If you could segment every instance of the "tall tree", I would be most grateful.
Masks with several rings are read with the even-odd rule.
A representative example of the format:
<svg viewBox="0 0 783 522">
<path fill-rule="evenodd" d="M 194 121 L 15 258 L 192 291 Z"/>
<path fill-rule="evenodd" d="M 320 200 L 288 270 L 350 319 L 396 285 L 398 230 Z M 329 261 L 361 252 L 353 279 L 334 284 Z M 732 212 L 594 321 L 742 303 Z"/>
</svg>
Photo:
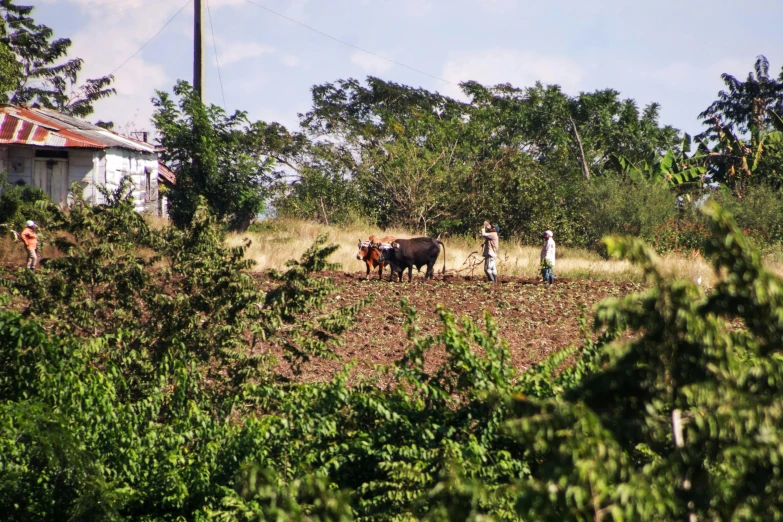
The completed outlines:
<svg viewBox="0 0 783 522">
<path fill-rule="evenodd" d="M 36 24 L 31 15 L 35 7 L 15 4 L 12 0 L 0 0 L 0 14 L 4 21 L 6 30 L 0 34 L 0 44 L 7 46 L 21 70 L 20 74 L 0 91 L 2 101 L 21 105 L 38 104 L 77 117 L 85 117 L 94 112 L 93 106 L 95 102 L 116 93 L 115 89 L 110 86 L 114 78 L 110 75 L 94 79 L 88 79 L 83 85 L 77 86 L 77 79 L 83 64 L 82 58 L 66 58 L 72 42 L 66 38 L 52 39 L 54 34 L 52 29 L 42 24 Z"/>
<path fill-rule="evenodd" d="M 165 149 L 161 156 L 176 172 L 177 182 L 169 197 L 169 213 L 174 223 L 181 227 L 190 224 L 203 198 L 211 210 L 231 228 L 244 230 L 264 208 L 273 160 L 257 155 L 258 138 L 254 133 L 245 113 L 239 111 L 229 116 L 218 106 L 205 106 L 188 83 L 181 81 L 174 87 L 174 94 L 180 98 L 176 103 L 168 93 L 158 91 L 153 103 L 156 108 L 152 121 L 160 135 L 159 143 Z"/>
<path fill-rule="evenodd" d="M 720 91 L 717 98 L 700 116 L 708 128 L 697 137 L 711 167 L 719 180 L 730 185 L 741 198 L 749 183 L 762 182 L 780 186 L 783 154 L 781 129 L 783 129 L 783 68 L 777 80 L 769 74 L 769 61 L 762 54 L 757 59 L 745 83 L 726 73 L 721 75 L 728 89 Z"/>
<path fill-rule="evenodd" d="M 745 82 L 740 81 L 732 75 L 724 72 L 721 76 L 728 89 L 719 91 L 718 98 L 708 108 L 699 115 L 700 119 L 705 119 L 707 124 L 716 116 L 727 123 L 735 125 L 740 132 L 748 132 L 753 127 L 760 131 L 771 125 L 773 120 L 770 110 L 774 111 L 779 115 L 783 114 L 783 68 L 777 79 L 769 75 L 769 60 L 761 54 L 757 59 Z"/>
<path fill-rule="evenodd" d="M 4 39 L 8 35 L 7 26 L 4 20 L 0 17 L 0 98 L 7 92 L 13 89 L 21 77 L 21 67 L 10 47 Z"/>
</svg>

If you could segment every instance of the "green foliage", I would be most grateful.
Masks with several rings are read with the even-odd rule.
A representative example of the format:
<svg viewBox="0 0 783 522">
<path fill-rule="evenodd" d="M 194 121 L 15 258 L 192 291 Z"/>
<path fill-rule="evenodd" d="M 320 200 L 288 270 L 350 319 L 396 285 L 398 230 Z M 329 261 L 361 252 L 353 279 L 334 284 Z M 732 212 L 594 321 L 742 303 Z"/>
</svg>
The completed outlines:
<svg viewBox="0 0 783 522">
<path fill-rule="evenodd" d="M 669 219 L 663 224 L 655 228 L 649 243 L 659 253 L 675 253 L 687 256 L 696 252 L 702 252 L 709 235 L 709 231 L 703 220 L 688 215 Z"/>
<path fill-rule="evenodd" d="M 205 106 L 195 91 L 187 83 L 179 81 L 174 89 L 174 95 L 180 98 L 176 103 L 168 93 L 158 91 L 153 103 L 156 108 L 153 121 L 160 135 L 159 142 L 163 148 L 162 159 L 176 172 L 177 182 L 168 195 L 170 217 L 177 226 L 186 228 L 196 213 L 202 197 L 212 212 L 232 229 L 244 231 L 262 210 L 264 210 L 272 162 L 269 158 L 264 159 L 256 153 L 256 140 L 244 111 L 228 116 L 216 105 Z"/>
<path fill-rule="evenodd" d="M 783 123 L 779 117 L 783 112 L 782 96 L 783 92 L 783 70 L 777 79 L 769 75 L 769 61 L 762 55 L 757 58 L 752 71 L 744 83 L 729 74 L 723 74 L 722 78 L 728 89 L 718 94 L 718 99 L 699 115 L 709 128 L 696 138 L 701 142 L 700 148 L 708 155 L 710 165 L 716 173 L 716 178 L 730 185 L 739 197 L 743 197 L 748 187 L 760 183 L 780 186 L 780 174 L 783 170 Z"/>
<path fill-rule="evenodd" d="M 32 220 L 43 227 L 54 226 L 62 220 L 62 214 L 58 206 L 51 201 L 42 189 L 28 185 L 8 184 L 6 173 L 0 173 L 0 226 L 19 232 L 23 229 L 27 220 Z"/>
<path fill-rule="evenodd" d="M 475 511 L 512 519 L 514 501 L 503 488 L 528 472 L 524 452 L 499 432 L 506 415 L 505 401 L 515 384 L 507 350 L 489 316 L 484 327 L 441 310 L 443 333 L 418 338 L 415 310 L 405 307 L 412 348 L 388 374 L 395 384 L 387 392 L 368 382 L 347 386 L 349 368 L 325 384 L 281 384 L 268 357 L 258 357 L 259 350 L 278 343 L 292 358 L 330 356 L 324 347 L 347 326 L 360 305 L 312 318 L 333 286 L 330 281 L 311 277 L 317 272 L 337 268 L 325 259 L 335 249 L 320 238 L 299 262 L 291 262 L 287 271 L 270 275 L 279 284 L 264 297 L 248 285 L 242 248 L 223 250 L 221 230 L 202 208 L 190 229 L 150 231 L 133 211 L 121 185 L 102 206 L 86 206 L 78 195 L 61 228 L 69 240 L 57 239 L 65 255 L 33 275 L 22 271 L 5 275 L 4 284 L 27 304 L 22 312 L 0 311 L 0 400 L 4 405 L 0 437 L 0 502 L 12 506 L 11 520 L 75 518 L 254 520 L 272 518 L 347 520 L 354 516 L 383 519 L 414 516 L 442 519 L 456 498 L 470 498 Z M 445 348 L 448 359 L 436 369 L 425 365 L 429 350 Z M 481 482 L 484 493 L 475 496 L 470 488 Z M 562 359 L 542 369 L 550 374 Z M 248 333 L 262 344 L 248 344 Z"/>
<path fill-rule="evenodd" d="M 512 369 L 508 347 L 489 314 L 479 322 L 439 309 L 442 331 L 421 336 L 416 311 L 402 302 L 409 347 L 400 360 L 375 379 L 359 379 L 349 386 L 350 364 L 327 383 L 299 383 L 282 378 L 264 352 L 277 344 L 292 362 L 329 356 L 328 344 L 348 326 L 358 308 L 324 312 L 324 298 L 334 286 L 312 275 L 335 268 L 325 260 L 333 250 L 322 237 L 283 273 L 270 273 L 275 289 L 261 295 L 244 271 L 243 246 L 229 251 L 220 246 L 224 234 L 202 206 L 189 229 L 154 232 L 144 226 L 119 188 L 103 206 L 89 207 L 78 198 L 62 224 L 70 239 L 57 239 L 66 256 L 37 273 L 7 273 L 3 282 L 26 304 L 22 312 L 0 311 L 0 500 L 13 520 L 59 519 L 225 520 L 308 519 L 333 520 L 636 519 L 753 519 L 782 516 L 779 476 L 783 358 L 778 356 L 783 330 L 783 283 L 760 265 L 760 254 L 724 210 L 711 203 L 705 207 L 712 231 L 704 247 L 720 281 L 709 293 L 693 282 L 662 277 L 654 251 L 637 238 L 607 237 L 607 252 L 641 265 L 649 286 L 641 293 L 603 302 L 596 311 L 592 335 L 584 318 L 585 345 L 559 352 L 519 375 Z"/>
<path fill-rule="evenodd" d="M 728 90 L 719 92 L 718 99 L 698 116 L 705 119 L 716 117 L 736 125 L 741 132 L 747 132 L 753 128 L 760 130 L 773 124 L 773 115 L 768 111 L 774 111 L 778 114 L 783 114 L 783 71 L 780 78 L 774 78 L 769 75 L 769 62 L 765 56 L 759 55 L 756 60 L 753 69 L 744 83 L 728 73 L 720 75 Z"/>
<path fill-rule="evenodd" d="M 323 477 L 308 475 L 288 483 L 280 482 L 273 471 L 260 469 L 256 466 L 249 466 L 243 470 L 235 490 L 227 490 L 227 495 L 222 499 L 220 508 L 206 513 L 210 520 L 227 521 L 249 521 L 280 520 L 324 522 L 337 522 L 354 520 L 347 493 L 335 490 L 328 480 Z"/>
<path fill-rule="evenodd" d="M 531 469 L 531 478 L 517 485 L 519 513 L 534 519 L 583 520 L 588 518 L 649 520 L 695 518 L 709 520 L 778 518 L 782 509 L 777 492 L 780 377 L 780 337 L 783 282 L 762 268 L 759 254 L 726 212 L 711 203 L 705 207 L 713 230 L 705 249 L 722 281 L 708 294 L 692 281 L 667 280 L 658 271 L 656 255 L 636 238 L 607 238 L 608 252 L 641 265 L 652 287 L 642 293 L 603 303 L 596 313 L 595 328 L 606 328 L 614 342 L 606 344 L 598 353 L 598 369 L 559 397 L 542 401 L 530 398 L 515 398 L 512 406 L 519 418 L 507 426 L 518 441 L 534 448 L 539 465 Z"/>
<path fill-rule="evenodd" d="M 503 230 L 530 243 L 543 228 L 556 228 L 564 244 L 584 244 L 590 241 L 581 222 L 581 193 L 584 188 L 583 163 L 598 177 L 617 169 L 612 157 L 621 156 L 634 162 L 651 161 L 679 143 L 675 129 L 658 125 L 658 107 L 654 104 L 640 111 L 633 100 L 621 100 L 617 91 L 607 90 L 570 97 L 555 86 L 539 85 L 522 90 L 506 85 L 485 87 L 470 81 L 462 86 L 470 101 L 464 104 L 442 95 L 368 77 L 366 85 L 352 79 L 316 86 L 313 90 L 313 109 L 301 118 L 306 136 L 275 133 L 276 140 L 262 139 L 261 150 L 276 149 L 299 174 L 291 188 L 281 191 L 274 205 L 285 214 L 327 221 L 336 215 L 339 222 L 357 211 L 380 226 L 404 226 L 426 233 L 468 233 L 487 218 L 499 224 Z M 575 128 L 584 146 L 577 145 Z"/>
<path fill-rule="evenodd" d="M 351 305 L 309 320 L 297 321 L 298 317 L 306 313 L 322 311 L 324 297 L 337 289 L 330 278 L 313 279 L 311 275 L 326 270 L 338 270 L 339 265 L 326 262 L 327 257 L 338 249 L 337 245 L 324 246 L 328 238 L 322 234 L 302 256 L 300 261 L 289 260 L 287 264 L 288 270 L 282 273 L 272 269 L 269 274 L 271 279 L 279 283 L 278 287 L 268 293 L 265 297 L 260 328 L 264 338 L 275 338 L 281 339 L 286 358 L 294 367 L 294 371 L 298 374 L 301 364 L 309 361 L 312 356 L 332 358 L 331 345 L 339 342 L 339 335 L 353 325 L 356 314 L 374 300 L 374 296 L 368 296 Z"/>
<path fill-rule="evenodd" d="M 469 100 L 465 103 L 431 92 L 370 77 L 364 83 L 351 78 L 313 87 L 313 109 L 300 118 L 304 133 L 289 133 L 276 124 L 257 126 L 257 152 L 276 158 L 293 172 L 294 182 L 283 176 L 276 186 L 274 206 L 281 214 L 330 223 L 351 222 L 357 215 L 379 227 L 402 226 L 428 234 L 468 234 L 486 219 L 499 224 L 506 234 L 528 244 L 536 243 L 541 229 L 556 229 L 563 245 L 594 247 L 604 234 L 635 234 L 668 250 L 698 242 L 692 233 L 682 241 L 661 241 L 671 235 L 677 194 L 692 202 L 702 197 L 705 183 L 718 181 L 742 201 L 755 185 L 781 186 L 783 147 L 783 121 L 778 113 L 780 81 L 770 76 L 766 60 L 761 56 L 746 83 L 724 74 L 729 89 L 702 115 L 710 129 L 695 138 L 659 123 L 659 108 L 655 103 L 643 108 L 611 89 L 570 96 L 558 86 L 537 84 L 523 89 L 508 85 L 486 86 L 467 81 L 462 87 Z M 698 229 L 699 219 L 688 218 L 687 227 Z"/>
<path fill-rule="evenodd" d="M 596 248 L 601 237 L 612 234 L 623 234 L 636 236 L 651 242 L 655 242 L 661 230 L 668 222 L 677 218 L 677 212 L 674 199 L 670 190 L 662 184 L 629 184 L 617 175 L 610 175 L 585 187 L 583 197 L 583 207 L 580 216 L 584 224 L 587 246 Z"/>
<path fill-rule="evenodd" d="M 706 157 L 702 151 L 698 149 L 693 155 L 687 156 L 691 149 L 692 141 L 691 135 L 685 133 L 682 143 L 677 150 L 670 148 L 661 156 L 657 155 L 650 161 L 642 160 L 639 164 L 634 164 L 621 156 L 616 157 L 618 167 L 621 172 L 637 183 L 662 183 L 672 187 L 690 183 L 701 184 L 703 177 L 707 171 L 707 167 L 703 164 Z"/>
<path fill-rule="evenodd" d="M 309 165 L 301 168 L 299 178 L 291 183 L 283 182 L 276 184 L 275 191 L 274 208 L 279 215 L 311 220 L 328 224 L 342 224 L 351 222 L 361 214 L 359 196 L 356 186 L 350 179 L 346 179 L 341 171 L 334 172 L 327 166 Z"/>
<path fill-rule="evenodd" d="M 720 204 L 735 217 L 738 225 L 744 232 L 754 238 L 760 247 L 783 243 L 783 191 L 779 188 L 775 188 L 761 184 L 749 187 L 743 199 L 739 199 L 729 194 L 723 194 L 719 199 Z"/>
<path fill-rule="evenodd" d="M 4 41 L 0 40 L 0 100 L 7 101 L 7 97 L 6 93 L 12 90 L 21 77 L 21 68 L 8 44 Z M 0 21 L 0 34 L 4 37 L 6 33 L 5 24 Z"/>
<path fill-rule="evenodd" d="M 0 5 L 0 65 L 0 72 L 13 72 L 12 76 L 0 75 L 5 85 L 0 85 L 0 98 L 5 103 L 24 105 L 39 104 L 79 118 L 92 114 L 94 102 L 117 93 L 110 85 L 115 79 L 111 76 L 87 80 L 85 84 L 75 88 L 83 63 L 82 58 L 74 58 L 58 64 L 67 54 L 72 42 L 66 38 L 52 40 L 53 32 L 51 28 L 34 22 L 30 16 L 35 7 L 16 4 L 13 0 L 1 0 Z M 18 65 L 12 68 L 6 65 L 10 58 Z"/>
</svg>

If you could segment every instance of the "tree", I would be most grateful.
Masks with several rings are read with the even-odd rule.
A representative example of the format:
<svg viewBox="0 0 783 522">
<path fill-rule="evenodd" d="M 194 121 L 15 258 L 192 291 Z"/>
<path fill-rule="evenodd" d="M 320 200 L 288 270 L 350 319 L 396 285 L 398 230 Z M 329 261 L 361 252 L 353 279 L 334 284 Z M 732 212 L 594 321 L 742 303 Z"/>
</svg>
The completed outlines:
<svg viewBox="0 0 783 522">
<path fill-rule="evenodd" d="M 561 396 L 543 401 L 520 395 L 513 403 L 519 418 L 507 426 L 521 444 L 531 449 L 531 476 L 518 487 L 518 513 L 533 520 L 774 520 L 783 517 L 779 463 L 783 453 L 781 419 L 783 360 L 780 355 L 783 326 L 783 281 L 762 266 L 759 253 L 726 212 L 711 203 L 704 206 L 713 230 L 704 250 L 720 280 L 709 293 L 692 281 L 664 278 L 654 253 L 636 237 L 608 238 L 606 242 L 610 254 L 636 262 L 643 270 L 651 287 L 640 294 L 604 301 L 596 312 L 595 329 L 616 340 L 585 352 L 592 370 L 582 381 L 571 379 Z"/>
<path fill-rule="evenodd" d="M 20 74 L 0 91 L 3 101 L 19 105 L 28 105 L 36 103 L 76 117 L 85 117 L 94 112 L 93 106 L 95 102 L 116 93 L 115 89 L 110 86 L 114 79 L 112 75 L 87 80 L 85 84 L 75 87 L 84 61 L 80 58 L 74 58 L 61 62 L 67 55 L 72 40 L 65 38 L 52 39 L 53 33 L 52 29 L 44 25 L 36 24 L 30 16 L 34 9 L 33 6 L 16 5 L 12 0 L 0 0 L 0 12 L 4 21 L 4 31 L 0 33 L 0 44 L 4 44 L 11 52 L 20 69 Z"/>
<path fill-rule="evenodd" d="M 759 131 L 771 126 L 773 119 L 769 110 L 775 111 L 778 115 L 783 114 L 783 68 L 778 79 L 769 76 L 769 62 L 765 56 L 759 55 L 745 83 L 726 73 L 720 75 L 729 90 L 718 92 L 718 99 L 698 116 L 709 124 L 711 119 L 716 116 L 720 119 L 735 126 L 742 133 L 749 132 L 753 127 Z"/>
<path fill-rule="evenodd" d="M 216 105 L 205 106 L 190 85 L 180 80 L 174 88 L 174 94 L 180 98 L 177 104 L 168 93 L 157 91 L 157 98 L 152 100 L 156 109 L 152 121 L 160 135 L 159 144 L 164 150 L 161 157 L 176 172 L 177 182 L 169 196 L 169 213 L 174 223 L 182 228 L 190 223 L 202 197 L 212 211 L 232 229 L 244 231 L 263 209 L 271 180 L 270 174 L 273 160 L 258 155 L 256 138 L 252 132 L 246 113 L 238 111 L 229 116 Z"/>
<path fill-rule="evenodd" d="M 719 180 L 730 185 L 741 198 L 744 194 L 749 183 L 763 182 L 778 186 L 781 182 L 783 144 L 783 69 L 778 79 L 769 76 L 769 61 L 762 54 L 757 59 L 746 81 L 742 82 L 727 73 L 721 75 L 729 91 L 719 91 L 717 100 L 699 115 L 708 129 L 695 138 L 701 143 L 700 148 Z"/>
<path fill-rule="evenodd" d="M 21 76 L 21 68 L 8 44 L 2 41 L 2 37 L 5 33 L 5 25 L 0 20 L 0 97 L 4 96 L 5 93 L 13 89 L 18 82 Z"/>
</svg>

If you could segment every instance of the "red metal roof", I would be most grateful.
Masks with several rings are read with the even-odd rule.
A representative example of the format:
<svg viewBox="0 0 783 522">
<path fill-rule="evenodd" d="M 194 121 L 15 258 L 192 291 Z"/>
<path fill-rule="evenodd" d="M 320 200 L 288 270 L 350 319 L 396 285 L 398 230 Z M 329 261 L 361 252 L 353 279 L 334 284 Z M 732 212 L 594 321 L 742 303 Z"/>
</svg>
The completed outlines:
<svg viewBox="0 0 783 522">
<path fill-rule="evenodd" d="M 136 140 L 93 125 L 86 121 L 66 115 L 50 109 L 14 106 L 15 105 L 0 105 L 0 144 L 12 144 L 70 148 L 97 148 L 101 149 L 116 148 L 128 149 L 148 154 L 155 153 L 158 149 L 154 145 Z"/>
<path fill-rule="evenodd" d="M 160 161 L 158 164 L 158 172 L 160 177 L 172 184 L 176 184 L 176 175 L 162 163 Z"/>
<path fill-rule="evenodd" d="M 107 148 L 104 144 L 76 133 L 66 128 L 65 126 L 39 116 L 27 108 L 5 105 L 0 107 L 0 144 L 13 144 L 76 148 Z"/>
</svg>

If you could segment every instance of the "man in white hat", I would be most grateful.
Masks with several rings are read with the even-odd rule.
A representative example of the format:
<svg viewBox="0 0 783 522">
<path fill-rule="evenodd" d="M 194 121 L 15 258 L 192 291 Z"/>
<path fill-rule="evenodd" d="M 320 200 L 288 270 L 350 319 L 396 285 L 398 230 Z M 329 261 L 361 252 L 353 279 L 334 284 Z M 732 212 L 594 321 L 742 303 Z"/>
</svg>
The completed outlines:
<svg viewBox="0 0 783 522">
<path fill-rule="evenodd" d="M 555 252 L 556 246 L 553 237 L 552 231 L 548 230 L 545 233 L 545 243 L 542 249 L 540 258 L 541 258 L 542 263 L 545 259 L 549 264 L 551 266 L 543 270 L 543 275 L 544 283 L 549 282 L 550 286 L 554 281 L 553 271 L 555 264 Z"/>
<path fill-rule="evenodd" d="M 27 252 L 27 259 L 26 268 L 34 271 L 37 263 L 37 255 L 38 239 L 35 230 L 38 226 L 34 221 L 30 220 L 26 222 L 26 228 L 23 229 L 20 235 Z"/>
</svg>

